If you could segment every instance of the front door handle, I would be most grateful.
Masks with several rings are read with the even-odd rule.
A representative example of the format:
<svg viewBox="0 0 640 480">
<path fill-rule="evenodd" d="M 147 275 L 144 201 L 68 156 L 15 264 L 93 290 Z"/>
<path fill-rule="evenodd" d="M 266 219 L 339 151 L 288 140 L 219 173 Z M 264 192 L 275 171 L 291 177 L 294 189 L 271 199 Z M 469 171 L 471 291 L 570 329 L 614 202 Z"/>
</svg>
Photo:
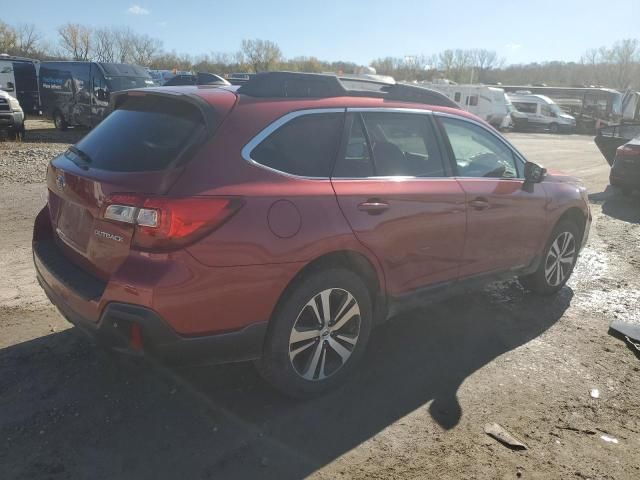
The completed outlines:
<svg viewBox="0 0 640 480">
<path fill-rule="evenodd" d="M 365 202 L 358 204 L 358 210 L 369 213 L 370 215 L 374 215 L 381 214 L 389 208 L 389 204 L 379 199 L 370 199 Z"/>
<path fill-rule="evenodd" d="M 476 197 L 475 199 L 469 202 L 469 205 L 476 210 L 483 210 L 488 209 L 490 205 L 488 199 L 487 199 L 483 197 Z"/>
</svg>

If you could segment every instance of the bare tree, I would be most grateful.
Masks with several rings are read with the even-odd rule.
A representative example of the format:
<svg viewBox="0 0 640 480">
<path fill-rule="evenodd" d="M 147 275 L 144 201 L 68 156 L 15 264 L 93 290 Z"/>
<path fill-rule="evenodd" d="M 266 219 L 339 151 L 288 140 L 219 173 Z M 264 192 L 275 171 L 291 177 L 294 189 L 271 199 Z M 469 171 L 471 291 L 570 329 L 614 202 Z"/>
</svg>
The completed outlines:
<svg viewBox="0 0 640 480">
<path fill-rule="evenodd" d="M 115 35 L 112 29 L 108 28 L 101 28 L 94 31 L 93 45 L 94 55 L 94 59 L 100 62 L 112 63 L 116 61 L 115 53 L 116 43 Z"/>
<path fill-rule="evenodd" d="M 151 64 L 153 57 L 162 49 L 162 43 L 160 40 L 150 37 L 147 35 L 134 35 L 131 39 L 132 43 L 131 48 L 131 59 L 133 63 L 144 66 L 148 66 Z"/>
<path fill-rule="evenodd" d="M 0 20 L 0 53 L 4 53 L 13 54 L 15 51 L 17 45 L 17 41 L 15 29 Z"/>
<path fill-rule="evenodd" d="M 129 27 L 119 29 L 111 31 L 114 35 L 115 61 L 122 63 L 126 63 L 130 61 L 133 53 L 133 47 L 135 34 Z"/>
<path fill-rule="evenodd" d="M 90 28 L 79 24 L 68 23 L 58 28 L 59 40 L 60 46 L 64 52 L 75 60 L 82 61 L 88 61 L 90 57 L 92 32 Z"/>
<path fill-rule="evenodd" d="M 246 60 L 252 67 L 255 72 L 268 71 L 274 69 L 282 59 L 282 52 L 276 43 L 266 40 L 255 39 L 251 40 L 243 39 L 241 46 L 241 51 Z"/>
<path fill-rule="evenodd" d="M 483 49 L 475 49 L 471 51 L 471 60 L 472 66 L 475 71 L 476 77 L 479 82 L 485 82 L 487 72 L 502 65 L 502 60 L 500 59 L 495 51 Z"/>
<path fill-rule="evenodd" d="M 611 51 L 611 58 L 615 66 L 615 77 L 616 87 L 622 89 L 629 89 L 638 69 L 638 63 L 640 60 L 640 42 L 636 39 L 625 39 L 615 43 Z"/>
<path fill-rule="evenodd" d="M 35 55 L 40 52 L 39 45 L 42 38 L 35 25 L 36 24 L 22 24 L 15 27 L 16 39 L 16 47 L 18 55 L 29 56 Z"/>
</svg>

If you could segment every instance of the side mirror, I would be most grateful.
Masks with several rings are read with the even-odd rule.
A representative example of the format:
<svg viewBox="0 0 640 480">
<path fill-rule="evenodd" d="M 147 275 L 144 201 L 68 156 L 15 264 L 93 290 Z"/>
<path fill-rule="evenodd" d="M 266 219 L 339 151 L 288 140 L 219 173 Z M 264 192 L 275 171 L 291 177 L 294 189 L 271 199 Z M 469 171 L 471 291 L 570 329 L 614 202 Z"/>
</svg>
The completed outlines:
<svg viewBox="0 0 640 480">
<path fill-rule="evenodd" d="M 538 183 L 542 182 L 547 172 L 546 168 L 542 167 L 534 162 L 526 162 L 524 168 L 524 177 L 526 182 L 533 183 Z"/>
</svg>

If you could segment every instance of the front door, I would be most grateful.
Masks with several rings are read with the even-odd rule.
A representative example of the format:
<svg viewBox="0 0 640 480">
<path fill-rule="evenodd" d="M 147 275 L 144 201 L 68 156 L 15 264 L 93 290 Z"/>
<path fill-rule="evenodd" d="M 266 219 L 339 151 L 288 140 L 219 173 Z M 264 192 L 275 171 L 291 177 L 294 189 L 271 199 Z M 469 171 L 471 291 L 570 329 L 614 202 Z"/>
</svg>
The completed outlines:
<svg viewBox="0 0 640 480">
<path fill-rule="evenodd" d="M 542 184 L 525 184 L 523 176 L 524 162 L 497 134 L 485 127 L 471 121 L 443 116 L 437 116 L 449 145 L 450 154 L 455 158 L 458 179 L 466 195 L 467 209 L 467 236 L 464 252 L 464 261 L 460 271 L 460 278 L 522 267 L 530 263 L 542 244 L 546 213 L 546 196 Z"/>
<path fill-rule="evenodd" d="M 457 279 L 463 249 L 466 224 L 465 195 L 459 183 L 451 176 L 435 136 L 431 116 L 427 114 L 398 112 L 391 109 L 374 111 L 363 109 L 350 111 L 345 126 L 345 139 L 332 176 L 332 183 L 342 210 L 358 239 L 376 255 L 383 267 L 389 294 L 401 295 L 420 288 Z"/>
</svg>

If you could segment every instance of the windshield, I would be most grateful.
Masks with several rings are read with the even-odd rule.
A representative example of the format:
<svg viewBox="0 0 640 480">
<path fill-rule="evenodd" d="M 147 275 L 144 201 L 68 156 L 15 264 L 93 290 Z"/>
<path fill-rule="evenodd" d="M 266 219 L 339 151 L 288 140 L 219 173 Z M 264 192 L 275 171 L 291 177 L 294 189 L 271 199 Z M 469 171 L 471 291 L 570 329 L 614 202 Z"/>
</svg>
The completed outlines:
<svg viewBox="0 0 640 480">
<path fill-rule="evenodd" d="M 559 115 L 564 114 L 565 114 L 560 107 L 556 104 L 549 104 L 551 111 Z"/>
<path fill-rule="evenodd" d="M 128 89 L 149 87 L 154 85 L 153 80 L 147 77 L 106 77 L 107 84 L 109 85 L 110 90 L 114 92 Z"/>
</svg>

